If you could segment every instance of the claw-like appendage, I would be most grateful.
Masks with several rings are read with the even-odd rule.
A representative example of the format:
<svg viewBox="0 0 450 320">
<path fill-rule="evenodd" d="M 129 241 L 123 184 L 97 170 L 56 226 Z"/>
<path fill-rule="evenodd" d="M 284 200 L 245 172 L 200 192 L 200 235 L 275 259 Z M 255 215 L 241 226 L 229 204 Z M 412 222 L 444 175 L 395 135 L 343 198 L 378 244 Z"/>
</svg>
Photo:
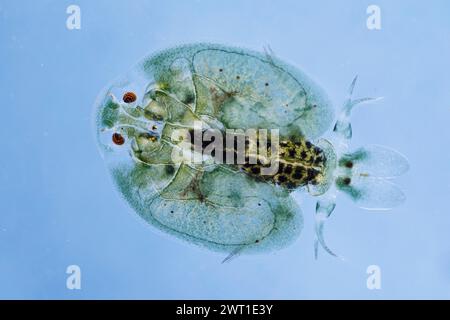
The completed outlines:
<svg viewBox="0 0 450 320">
<path fill-rule="evenodd" d="M 347 195 L 358 205 L 362 208 L 372 210 L 388 210 L 400 204 L 405 200 L 405 196 L 401 189 L 391 182 L 392 178 L 399 176 L 408 171 L 409 166 L 407 158 L 394 150 L 380 146 L 369 146 L 349 152 L 348 143 L 352 136 L 352 130 L 350 118 L 351 112 L 356 105 L 376 101 L 383 98 L 369 98 L 351 99 L 358 77 L 354 77 L 348 91 L 348 96 L 334 127 L 333 149 L 337 158 L 337 166 L 333 166 L 332 176 L 333 182 L 333 188 Z M 334 256 L 338 256 L 326 245 L 323 234 L 325 222 L 335 208 L 335 202 L 333 196 L 317 201 L 315 231 L 316 231 L 315 254 L 317 259 L 319 244 L 327 252 Z M 328 190 L 326 194 L 334 194 Z"/>
<path fill-rule="evenodd" d="M 324 223 L 329 217 L 333 211 L 336 205 L 333 196 L 332 198 L 319 200 L 316 205 L 315 224 L 316 239 L 315 244 L 315 257 L 317 260 L 318 252 L 318 244 L 320 244 L 323 249 L 328 253 L 333 256 L 338 257 L 327 245 L 324 239 Z"/>
<path fill-rule="evenodd" d="M 382 99 L 382 97 L 373 98 L 367 97 L 353 100 L 352 96 L 356 83 L 358 76 L 355 76 L 349 88 L 348 93 L 348 98 L 344 104 L 340 114 L 336 122 L 333 130 L 335 134 L 340 140 L 347 141 L 352 138 L 352 131 L 350 117 L 352 109 L 357 105 L 365 103 L 372 102 Z"/>
<path fill-rule="evenodd" d="M 324 222 L 325 221 L 316 219 L 316 223 L 315 228 L 317 240 L 320 244 L 323 249 L 328 253 L 333 256 L 337 257 L 337 253 L 336 255 L 327 245 L 324 239 L 323 233 L 324 227 Z M 316 259 L 317 257 L 317 251 L 316 253 Z"/>
</svg>

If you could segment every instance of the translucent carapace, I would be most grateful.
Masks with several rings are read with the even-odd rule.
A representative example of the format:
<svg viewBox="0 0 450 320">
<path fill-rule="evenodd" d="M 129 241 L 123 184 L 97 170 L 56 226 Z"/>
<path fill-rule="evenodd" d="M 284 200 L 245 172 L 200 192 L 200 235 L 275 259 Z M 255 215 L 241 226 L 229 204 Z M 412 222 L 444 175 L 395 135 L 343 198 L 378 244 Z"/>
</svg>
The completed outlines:
<svg viewBox="0 0 450 320">
<path fill-rule="evenodd" d="M 350 114 L 355 105 L 374 100 L 369 98 L 353 100 L 351 96 L 357 79 L 352 82 L 348 99 L 336 121 L 332 106 L 322 89 L 301 71 L 270 54 L 213 44 L 193 44 L 166 50 L 144 59 L 125 75 L 108 86 L 99 96 L 96 107 L 96 131 L 101 151 L 120 192 L 137 213 L 146 221 L 157 228 L 184 240 L 215 250 L 225 251 L 230 254 L 226 260 L 237 254 L 279 249 L 289 244 L 299 235 L 303 223 L 301 209 L 291 196 L 293 190 L 303 189 L 318 199 L 316 210 L 316 254 L 319 243 L 329 254 L 334 254 L 325 243 L 323 233 L 324 222 L 334 209 L 337 190 L 346 194 L 362 207 L 378 209 L 390 208 L 404 201 L 404 194 L 389 180 L 407 171 L 408 165 L 406 159 L 395 151 L 379 146 L 364 147 L 352 152 L 348 151 L 348 142 L 351 138 Z M 211 144 L 225 141 L 230 130 L 234 130 L 236 140 L 220 149 L 211 148 Z M 269 175 L 265 174 L 268 158 L 276 160 L 276 170 Z M 239 162 L 239 141 L 242 142 L 243 157 Z M 262 130 L 275 130 L 277 135 L 265 135 Z M 322 136 L 330 129 L 330 138 L 326 139 Z M 223 159 L 235 159 L 232 164 Z M 192 156 L 197 157 L 198 161 L 192 161 Z"/>
</svg>

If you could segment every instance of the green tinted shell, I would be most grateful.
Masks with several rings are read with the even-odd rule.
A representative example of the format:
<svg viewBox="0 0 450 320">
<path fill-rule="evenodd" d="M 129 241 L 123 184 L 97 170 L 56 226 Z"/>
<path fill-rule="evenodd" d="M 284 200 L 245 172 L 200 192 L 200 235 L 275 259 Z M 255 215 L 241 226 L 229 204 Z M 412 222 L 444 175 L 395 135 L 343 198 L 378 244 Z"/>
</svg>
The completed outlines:
<svg viewBox="0 0 450 320">
<path fill-rule="evenodd" d="M 302 211 L 286 189 L 255 179 L 241 171 L 233 169 L 224 164 L 188 164 L 173 160 L 172 153 L 176 145 L 173 134 L 177 128 L 192 128 L 199 120 L 205 127 L 221 129 L 279 129 L 281 138 L 292 139 L 299 137 L 310 139 L 318 138 L 330 127 L 333 117 L 331 105 L 322 91 L 304 73 L 272 56 L 243 49 L 211 44 L 194 44 L 169 49 L 144 59 L 125 75 L 106 88 L 99 96 L 96 107 L 96 130 L 100 149 L 121 194 L 139 215 L 150 224 L 163 231 L 182 239 L 211 249 L 231 252 L 242 247 L 246 252 L 265 251 L 283 248 L 299 235 L 302 225 Z"/>
</svg>

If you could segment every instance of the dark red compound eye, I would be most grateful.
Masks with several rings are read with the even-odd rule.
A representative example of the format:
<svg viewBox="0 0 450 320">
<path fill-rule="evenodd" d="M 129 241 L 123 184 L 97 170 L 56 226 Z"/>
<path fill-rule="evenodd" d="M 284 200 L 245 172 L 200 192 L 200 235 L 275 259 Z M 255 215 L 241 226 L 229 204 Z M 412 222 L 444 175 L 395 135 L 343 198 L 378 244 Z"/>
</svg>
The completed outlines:
<svg viewBox="0 0 450 320">
<path fill-rule="evenodd" d="M 135 93 L 131 92 L 126 92 L 123 96 L 123 101 L 126 103 L 131 103 L 136 101 L 137 97 Z"/>
<path fill-rule="evenodd" d="M 123 145 L 125 143 L 125 139 L 124 138 L 121 134 L 117 133 L 114 133 L 112 136 L 112 140 L 114 144 L 119 145 Z"/>
</svg>

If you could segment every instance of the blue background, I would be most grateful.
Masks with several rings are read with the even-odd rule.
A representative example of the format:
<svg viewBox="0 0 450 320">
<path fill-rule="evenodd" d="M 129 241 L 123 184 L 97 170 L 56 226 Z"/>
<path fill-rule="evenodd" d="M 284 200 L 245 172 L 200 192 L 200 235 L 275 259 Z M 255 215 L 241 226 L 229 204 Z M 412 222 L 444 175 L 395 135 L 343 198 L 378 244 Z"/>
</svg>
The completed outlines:
<svg viewBox="0 0 450 320">
<path fill-rule="evenodd" d="M 364 298 L 450 298 L 450 219 L 447 201 L 450 195 L 449 119 L 450 115 L 450 3 L 446 1 L 374 1 L 382 10 L 382 31 L 371 31 L 366 28 L 366 8 L 372 1 L 108 1 L 11 1 L 0 0 L 0 95 L 1 99 L 0 216 L 0 298 L 152 298 L 156 299 L 195 298 Z M 342 104 L 352 77 L 359 75 L 355 96 L 384 96 L 384 100 L 358 108 L 353 115 L 353 147 L 369 144 L 383 144 L 399 150 L 409 158 L 412 170 L 397 181 L 407 194 L 408 202 L 393 211 L 379 213 L 360 210 L 342 195 L 338 199 L 338 205 L 327 225 L 326 236 L 331 247 L 347 259 L 342 261 L 322 253 L 318 261 L 313 258 L 313 223 L 314 201 L 308 194 L 296 194 L 303 207 L 305 226 L 300 238 L 290 247 L 272 254 L 241 257 L 227 264 L 221 264 L 222 255 L 190 246 L 158 233 L 138 219 L 114 189 L 111 180 L 97 149 L 92 126 L 93 106 L 97 94 L 110 80 L 123 73 L 145 54 L 178 44 L 208 41 L 260 49 L 269 44 L 278 57 L 294 64 L 308 73 L 323 87 L 337 108 Z M 80 265 L 82 272 L 82 290 L 66 290 L 66 267 L 72 264 Z M 66 29 L 66 7 L 74 3 L 81 7 L 81 30 Z M 368 290 L 366 268 L 373 263 L 381 267 L 382 290 Z"/>
</svg>

